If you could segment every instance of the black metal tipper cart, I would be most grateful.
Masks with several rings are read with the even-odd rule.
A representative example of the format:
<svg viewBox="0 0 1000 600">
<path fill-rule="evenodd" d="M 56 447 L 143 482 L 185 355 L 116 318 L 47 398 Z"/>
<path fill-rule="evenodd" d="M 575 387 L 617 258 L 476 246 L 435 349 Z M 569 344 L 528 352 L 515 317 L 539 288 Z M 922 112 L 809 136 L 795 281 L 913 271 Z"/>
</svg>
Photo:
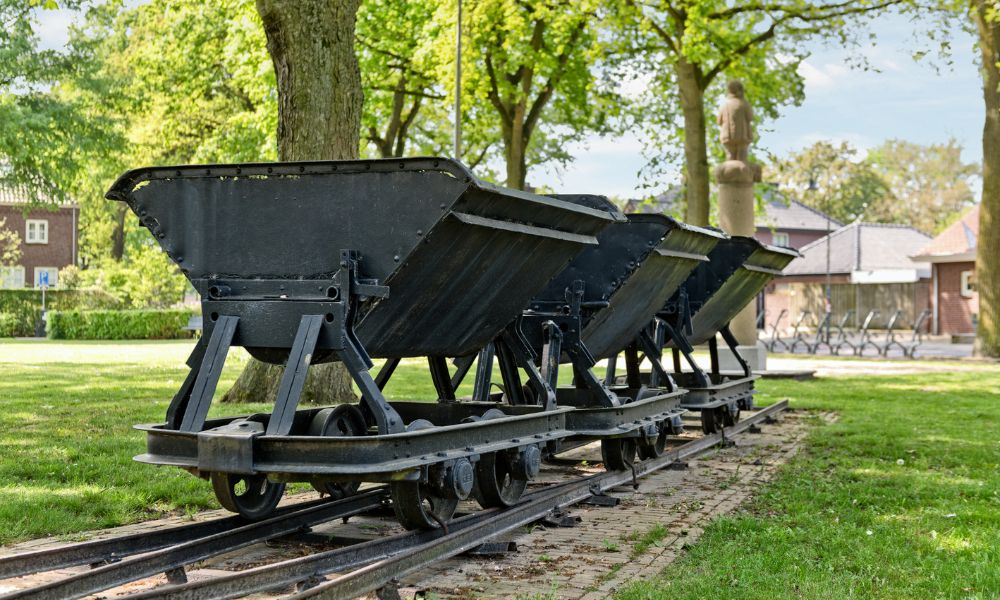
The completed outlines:
<svg viewBox="0 0 1000 600">
<path fill-rule="evenodd" d="M 734 236 L 718 243 L 709 255 L 709 261 L 699 265 L 657 314 L 655 338 L 657 348 L 671 348 L 673 357 L 674 376 L 679 385 L 688 389 L 681 405 L 686 409 L 700 411 L 703 430 L 712 434 L 721 426 L 733 425 L 739 418 L 740 410 L 753 407 L 754 376 L 749 365 L 739 354 L 736 341 L 729 328 L 730 321 L 765 288 L 799 254 L 793 249 L 766 245 L 750 237 Z M 717 334 L 721 335 L 741 367 L 742 373 L 736 376 L 720 373 Z M 709 347 L 711 370 L 707 374 L 692 357 L 693 347 L 706 343 Z M 683 371 L 680 355 L 685 358 L 692 371 Z"/>
<path fill-rule="evenodd" d="M 576 407 L 567 417 L 567 424 L 577 441 L 601 438 L 605 466 L 612 471 L 630 468 L 638 452 L 644 459 L 662 454 L 667 435 L 681 427 L 681 399 L 684 393 L 663 370 L 657 372 L 648 386 L 638 383 L 638 366 L 629 370 L 637 376 L 619 385 L 609 386 L 592 372 L 596 362 L 628 347 L 630 356 L 637 356 L 637 346 L 652 353 L 654 342 L 644 332 L 657 310 L 697 265 L 707 260 L 707 254 L 724 235 L 683 224 L 662 215 L 629 215 L 627 221 L 612 224 L 598 234 L 599 245 L 586 248 L 532 300 L 528 307 L 496 343 L 496 352 L 503 381 L 504 394 L 516 404 L 545 403 L 553 407 Z M 599 209 L 612 207 L 607 199 L 595 196 L 557 196 L 583 206 Z M 574 385 L 558 386 L 559 363 L 571 364 Z M 517 367 L 528 373 L 528 384 L 522 387 Z"/>
<path fill-rule="evenodd" d="M 170 404 L 165 423 L 139 426 L 147 434 L 147 452 L 135 458 L 141 462 L 181 467 L 210 480 L 222 505 L 249 518 L 267 517 L 280 499 L 286 482 L 305 481 L 336 497 L 355 492 L 359 481 L 388 481 L 398 519 L 408 528 L 437 527 L 452 517 L 459 500 L 471 496 L 474 486 L 497 488 L 496 479 L 528 480 L 539 468 L 541 450 L 550 442 L 570 436 L 566 409 L 548 404 L 524 406 L 454 402 L 453 388 L 441 373 L 445 357 L 470 356 L 489 344 L 555 275 L 584 248 L 596 245 L 599 231 L 622 217 L 618 211 L 499 188 L 479 181 L 461 164 L 443 158 L 145 168 L 128 172 L 113 185 L 107 197 L 126 202 L 202 296 L 204 333 L 187 363 L 191 371 Z M 272 412 L 235 418 L 206 418 L 230 346 L 241 346 L 261 361 L 286 365 Z M 429 357 L 442 403 L 388 402 L 370 373 L 372 358 Z M 310 364 L 341 360 L 362 393 L 360 405 L 296 409 Z M 485 506 L 500 502 L 488 490 L 477 493 Z M 475 477 L 489 464 L 492 482 Z"/>
</svg>

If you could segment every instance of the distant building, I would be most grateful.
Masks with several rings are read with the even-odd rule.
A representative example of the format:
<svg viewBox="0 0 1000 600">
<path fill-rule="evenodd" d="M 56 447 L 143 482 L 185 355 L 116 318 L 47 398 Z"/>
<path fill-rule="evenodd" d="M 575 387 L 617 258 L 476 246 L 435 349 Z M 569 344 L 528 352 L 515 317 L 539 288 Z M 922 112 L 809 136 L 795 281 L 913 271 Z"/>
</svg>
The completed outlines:
<svg viewBox="0 0 1000 600">
<path fill-rule="evenodd" d="M 628 213 L 661 214 L 673 215 L 674 214 L 681 214 L 684 206 L 684 190 L 679 186 L 672 186 L 663 193 L 650 198 L 642 199 L 633 199 L 627 200 L 622 208 L 623 212 Z"/>
<path fill-rule="evenodd" d="M 764 196 L 764 214 L 756 217 L 756 238 L 765 243 L 799 249 L 825 236 L 830 232 L 840 229 L 843 225 L 837 220 L 830 218 L 824 213 L 795 200 L 783 197 L 775 191 L 770 191 Z"/>
<path fill-rule="evenodd" d="M 969 335 L 975 333 L 975 326 L 979 311 L 979 301 L 975 280 L 976 249 L 979 227 L 979 207 L 977 206 L 964 215 L 960 220 L 946 229 L 912 256 L 912 260 L 931 264 L 931 293 L 932 331 L 937 334 L 952 335 Z"/>
<path fill-rule="evenodd" d="M 15 231 L 20 239 L 21 258 L 16 265 L 0 265 L 0 289 L 38 287 L 47 275 L 49 286 L 58 286 L 58 273 L 61 268 L 77 264 L 79 208 L 74 204 L 38 206 L 24 188 L 17 188 L 0 186 L 0 221 L 4 221 L 3 228 Z"/>
<path fill-rule="evenodd" d="M 910 257 L 916 254 L 932 240 L 929 236 L 911 227 L 892 224 L 877 224 L 854 222 L 799 248 L 802 257 L 792 261 L 766 298 L 766 306 L 774 319 L 782 308 L 789 310 L 788 320 L 782 324 L 793 323 L 803 311 L 809 310 L 815 319 L 825 313 L 825 286 L 827 271 L 827 242 L 829 246 L 832 314 L 838 318 L 848 310 L 855 310 L 855 317 L 849 324 L 854 325 L 872 309 L 880 310 L 878 325 L 883 325 L 896 309 L 903 311 L 899 326 L 911 326 L 921 311 L 929 306 L 929 283 L 931 272 L 929 263 L 913 261 Z"/>
</svg>

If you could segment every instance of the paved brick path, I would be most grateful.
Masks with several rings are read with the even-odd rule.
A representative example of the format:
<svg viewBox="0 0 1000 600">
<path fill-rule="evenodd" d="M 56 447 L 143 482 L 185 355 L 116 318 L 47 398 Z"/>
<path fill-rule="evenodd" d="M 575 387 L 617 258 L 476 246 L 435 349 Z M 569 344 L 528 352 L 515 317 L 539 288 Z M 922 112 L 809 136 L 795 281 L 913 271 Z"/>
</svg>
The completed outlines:
<svg viewBox="0 0 1000 600">
<path fill-rule="evenodd" d="M 617 589 L 635 579 L 652 576 L 680 555 L 685 545 L 695 543 L 708 523 L 717 516 L 732 513 L 775 473 L 778 466 L 788 461 L 799 449 L 810 418 L 801 413 L 785 413 L 778 424 L 764 425 L 760 434 L 746 434 L 737 439 L 736 447 L 713 451 L 690 462 L 688 470 L 659 472 L 641 480 L 639 491 L 620 488 L 611 494 L 622 498 L 618 507 L 576 507 L 571 513 L 583 518 L 578 527 L 551 529 L 539 528 L 508 538 L 516 540 L 518 552 L 499 559 L 452 558 L 433 569 L 401 581 L 402 597 L 479 598 L 567 598 L 593 600 L 608 598 Z M 833 415 L 822 415 L 829 421 Z"/>
<path fill-rule="evenodd" d="M 735 447 L 713 451 L 690 462 L 688 470 L 659 472 L 641 480 L 639 491 L 619 488 L 610 494 L 622 499 L 615 508 L 576 507 L 571 512 L 583 520 L 574 528 L 545 529 L 538 526 L 506 536 L 516 541 L 518 552 L 499 559 L 458 558 L 445 561 L 437 567 L 404 579 L 400 584 L 403 597 L 427 597 L 428 592 L 440 598 L 578 598 L 588 600 L 606 598 L 626 582 L 656 573 L 699 537 L 704 526 L 715 516 L 733 512 L 799 449 L 809 417 L 799 413 L 784 413 L 779 423 L 763 426 L 762 433 L 741 435 Z M 325 544 L 302 544 L 294 542 L 262 544 L 204 561 L 188 572 L 191 581 L 331 548 Z M 313 532 L 358 538 L 372 538 L 402 531 L 390 517 L 354 517 L 348 524 L 332 523 L 315 528 Z M 74 539 L 93 539 L 116 536 L 192 522 L 192 517 L 174 517 L 78 536 Z M 0 582 L 0 594 L 37 585 L 88 569 L 80 567 Z M 0 556 L 62 545 L 68 541 L 50 537 L 0 549 Z M 108 591 L 103 597 L 115 597 L 166 583 L 162 575 Z M 579 449 L 576 457 L 594 463 L 600 462 L 599 449 Z M 561 478 L 561 471 L 546 466 L 540 482 Z M 226 515 L 226 511 L 209 511 L 194 516 L 195 521 Z M 298 502 L 315 498 L 315 494 L 297 494 L 285 502 Z M 636 545 L 658 526 L 657 534 L 649 537 L 642 552 Z M 600 470 L 586 464 L 577 470 L 583 473 Z"/>
</svg>

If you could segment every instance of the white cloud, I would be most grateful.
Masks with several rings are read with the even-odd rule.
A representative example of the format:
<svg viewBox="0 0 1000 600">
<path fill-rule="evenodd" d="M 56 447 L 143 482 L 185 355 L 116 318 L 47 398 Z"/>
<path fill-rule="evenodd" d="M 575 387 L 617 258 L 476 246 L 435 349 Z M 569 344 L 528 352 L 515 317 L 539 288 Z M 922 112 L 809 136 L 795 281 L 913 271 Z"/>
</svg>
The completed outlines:
<svg viewBox="0 0 1000 600">
<path fill-rule="evenodd" d="M 803 60 L 799 65 L 798 70 L 799 75 L 805 80 L 807 90 L 807 94 L 829 89 L 834 87 L 851 73 L 850 69 L 841 64 L 829 63 L 823 64 L 819 66 L 814 65 L 807 60 Z"/>
</svg>

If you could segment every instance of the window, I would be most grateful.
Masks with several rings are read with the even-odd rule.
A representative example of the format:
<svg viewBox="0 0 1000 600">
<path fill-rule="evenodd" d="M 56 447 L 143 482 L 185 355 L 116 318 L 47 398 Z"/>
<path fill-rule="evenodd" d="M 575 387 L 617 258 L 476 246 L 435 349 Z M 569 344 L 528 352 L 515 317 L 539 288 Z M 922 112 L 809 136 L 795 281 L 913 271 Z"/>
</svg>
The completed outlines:
<svg viewBox="0 0 1000 600">
<path fill-rule="evenodd" d="M 782 232 L 774 232 L 773 235 L 772 244 L 778 246 L 789 247 L 789 234 Z"/>
<path fill-rule="evenodd" d="M 48 221 L 41 219 L 30 219 L 26 221 L 26 235 L 25 242 L 28 244 L 48 244 Z"/>
<path fill-rule="evenodd" d="M 969 298 L 973 297 L 976 291 L 976 284 L 974 271 L 962 271 L 961 275 L 960 292 L 962 297 Z"/>
<path fill-rule="evenodd" d="M 24 288 L 25 284 L 25 268 L 22 266 L 4 266 L 0 268 L 0 289 L 13 289 Z"/>
</svg>

